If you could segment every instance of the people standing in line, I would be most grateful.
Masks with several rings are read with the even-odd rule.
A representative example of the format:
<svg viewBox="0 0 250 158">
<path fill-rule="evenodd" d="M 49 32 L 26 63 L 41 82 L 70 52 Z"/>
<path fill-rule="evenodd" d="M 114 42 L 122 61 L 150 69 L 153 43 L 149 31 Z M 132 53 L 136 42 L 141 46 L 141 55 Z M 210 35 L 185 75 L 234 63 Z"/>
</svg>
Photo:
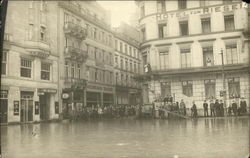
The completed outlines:
<svg viewBox="0 0 250 158">
<path fill-rule="evenodd" d="M 215 109 L 215 113 L 217 117 L 220 116 L 220 109 L 218 100 L 217 98 L 214 105 Z"/>
<path fill-rule="evenodd" d="M 247 112 L 247 106 L 246 102 L 242 96 L 240 103 L 240 108 L 241 114 L 246 114 Z"/>
<path fill-rule="evenodd" d="M 193 100 L 193 105 L 191 109 L 191 116 L 193 117 L 197 117 L 197 108 L 195 102 Z"/>
<path fill-rule="evenodd" d="M 215 107 L 213 101 L 214 100 L 210 100 L 210 115 L 211 117 L 215 116 Z"/>
<path fill-rule="evenodd" d="M 238 109 L 237 104 L 235 101 L 235 100 L 233 100 L 232 107 L 233 112 L 234 116 L 237 116 L 237 107 Z"/>
<path fill-rule="evenodd" d="M 208 105 L 205 99 L 203 104 L 204 112 L 204 117 L 208 117 Z"/>
<path fill-rule="evenodd" d="M 220 116 L 222 116 L 223 118 L 224 114 L 224 105 L 222 100 L 220 100 L 219 106 L 220 112 Z"/>
</svg>

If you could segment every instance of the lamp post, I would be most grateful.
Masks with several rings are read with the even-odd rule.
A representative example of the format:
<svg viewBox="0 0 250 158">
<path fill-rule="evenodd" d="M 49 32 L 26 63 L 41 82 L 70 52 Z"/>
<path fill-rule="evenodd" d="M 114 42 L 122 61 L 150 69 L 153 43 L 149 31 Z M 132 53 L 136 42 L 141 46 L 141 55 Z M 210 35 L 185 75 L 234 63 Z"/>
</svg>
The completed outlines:
<svg viewBox="0 0 250 158">
<path fill-rule="evenodd" d="M 224 65 L 224 58 L 223 49 L 221 49 L 221 53 L 219 54 L 221 54 L 222 64 L 222 74 L 223 88 L 223 98 L 224 104 L 223 102 L 225 109 L 225 117 L 227 115 L 226 110 L 227 112 L 226 107 L 227 109 L 226 102 L 226 85 L 225 80 Z"/>
</svg>

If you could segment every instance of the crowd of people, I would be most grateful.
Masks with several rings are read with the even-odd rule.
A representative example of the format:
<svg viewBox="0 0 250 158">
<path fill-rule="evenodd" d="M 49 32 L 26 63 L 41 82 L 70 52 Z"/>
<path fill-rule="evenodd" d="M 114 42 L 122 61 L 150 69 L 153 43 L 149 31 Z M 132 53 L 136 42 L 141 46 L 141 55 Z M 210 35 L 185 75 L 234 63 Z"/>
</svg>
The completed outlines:
<svg viewBox="0 0 250 158">
<path fill-rule="evenodd" d="M 96 105 L 90 105 L 92 106 L 78 107 L 73 107 L 73 106 L 69 109 L 67 113 L 65 111 L 64 117 L 67 118 L 74 120 L 78 120 L 81 119 L 85 120 L 94 119 L 115 118 L 118 118 L 127 117 L 139 115 L 140 107 L 142 106 L 136 105 L 119 105 L 115 106 L 109 105 L 104 106 Z"/>
</svg>

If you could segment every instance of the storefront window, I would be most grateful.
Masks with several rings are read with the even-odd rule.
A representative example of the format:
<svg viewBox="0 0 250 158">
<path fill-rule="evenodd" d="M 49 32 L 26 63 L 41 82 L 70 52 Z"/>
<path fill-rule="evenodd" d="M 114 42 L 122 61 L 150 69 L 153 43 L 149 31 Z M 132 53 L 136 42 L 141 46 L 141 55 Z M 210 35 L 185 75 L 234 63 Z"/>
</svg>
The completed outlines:
<svg viewBox="0 0 250 158">
<path fill-rule="evenodd" d="M 206 99 L 211 99 L 215 98 L 216 94 L 215 96 L 215 80 L 211 79 L 206 80 L 204 81 L 205 85 L 205 93 Z"/>
<path fill-rule="evenodd" d="M 161 96 L 163 97 L 167 97 L 165 96 L 171 95 L 171 83 L 169 82 L 162 82 L 161 85 Z"/>
<path fill-rule="evenodd" d="M 231 78 L 229 79 L 228 80 L 229 95 L 230 100 L 231 99 L 238 98 L 240 98 L 240 78 Z"/>
</svg>

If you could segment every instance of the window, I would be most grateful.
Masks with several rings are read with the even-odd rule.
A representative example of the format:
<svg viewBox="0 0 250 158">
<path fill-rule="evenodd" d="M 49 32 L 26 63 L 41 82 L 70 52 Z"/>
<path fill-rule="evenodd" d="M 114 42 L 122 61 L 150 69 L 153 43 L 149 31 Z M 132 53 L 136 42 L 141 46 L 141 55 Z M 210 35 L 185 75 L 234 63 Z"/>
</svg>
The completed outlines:
<svg viewBox="0 0 250 158">
<path fill-rule="evenodd" d="M 21 72 L 21 77 L 24 77 L 31 78 L 32 63 L 32 61 L 27 59 L 21 59 L 21 69 L 20 74 Z"/>
<path fill-rule="evenodd" d="M 105 34 L 106 33 L 102 32 L 102 42 L 106 43 L 105 42 Z"/>
<path fill-rule="evenodd" d="M 94 56 L 96 60 L 97 58 L 97 48 L 94 48 Z"/>
<path fill-rule="evenodd" d="M 93 33 L 94 39 L 97 39 L 97 30 L 98 29 L 94 28 Z"/>
<path fill-rule="evenodd" d="M 141 15 L 141 18 L 145 16 L 145 8 L 143 4 L 140 9 L 141 14 L 140 12 Z"/>
<path fill-rule="evenodd" d="M 179 25 L 180 23 L 180 35 L 185 36 L 183 35 L 188 35 L 189 34 L 188 21 L 180 21 Z"/>
<path fill-rule="evenodd" d="M 204 47 L 203 49 L 202 47 L 203 53 L 203 60 L 204 66 L 213 66 L 214 64 L 213 49 L 213 47 Z"/>
<path fill-rule="evenodd" d="M 142 40 L 143 42 L 146 41 L 146 35 L 145 28 L 143 28 L 142 30 L 141 28 Z"/>
<path fill-rule="evenodd" d="M 113 82 L 113 72 L 110 72 L 110 84 L 114 83 Z"/>
<path fill-rule="evenodd" d="M 205 87 L 205 95 L 206 99 L 214 99 L 216 97 L 215 86 L 215 80 L 213 79 L 208 79 L 204 81 Z"/>
<path fill-rule="evenodd" d="M 134 73 L 138 72 L 137 71 L 136 63 L 134 63 Z"/>
<path fill-rule="evenodd" d="M 116 73 L 116 84 L 119 84 L 119 75 L 120 74 Z"/>
<path fill-rule="evenodd" d="M 34 40 L 34 25 L 33 24 L 29 24 L 29 36 L 28 34 L 29 38 L 28 36 L 29 40 Z"/>
<path fill-rule="evenodd" d="M 125 82 L 128 87 L 129 80 L 128 82 L 128 80 L 129 78 L 127 74 L 126 77 L 126 81 Z"/>
<path fill-rule="evenodd" d="M 41 62 L 41 79 L 44 80 L 50 80 L 50 65 L 51 67 L 50 63 Z"/>
<path fill-rule="evenodd" d="M 123 69 L 123 59 L 120 59 L 120 68 Z"/>
<path fill-rule="evenodd" d="M 109 46 L 112 46 L 112 39 L 110 34 L 108 37 L 110 39 L 108 40 L 109 42 L 108 41 Z"/>
<path fill-rule="evenodd" d="M 98 80 L 98 70 L 96 68 L 94 71 L 95 76 L 96 77 L 94 78 L 96 83 Z"/>
<path fill-rule="evenodd" d="M 201 19 L 202 29 L 202 33 L 207 33 L 211 32 L 211 27 L 210 18 L 204 18 L 206 19 Z"/>
<path fill-rule="evenodd" d="M 136 49 L 134 49 L 134 56 L 136 59 Z"/>
<path fill-rule="evenodd" d="M 158 28 L 159 38 L 165 38 L 167 35 L 167 25 L 165 24 L 158 24 Z"/>
<path fill-rule="evenodd" d="M 186 5 L 187 1 L 185 0 L 178 0 L 178 8 L 181 9 L 186 9 L 187 7 L 187 3 Z"/>
<path fill-rule="evenodd" d="M 40 40 L 42 41 L 46 41 L 46 28 L 42 26 L 40 28 Z"/>
<path fill-rule="evenodd" d="M 142 62 L 143 60 L 143 66 L 147 64 L 147 55 L 144 55 L 143 58 Z"/>
<path fill-rule="evenodd" d="M 116 54 L 115 59 L 115 67 L 118 67 L 118 56 Z"/>
<path fill-rule="evenodd" d="M 71 77 L 74 78 L 75 78 L 75 64 L 72 64 L 71 67 Z"/>
<path fill-rule="evenodd" d="M 165 96 L 171 95 L 171 83 L 169 82 L 161 82 L 161 96 L 163 97 L 167 97 Z"/>
<path fill-rule="evenodd" d="M 183 81 L 182 84 L 183 94 L 189 97 L 193 96 L 193 86 L 192 81 Z"/>
<path fill-rule="evenodd" d="M 77 74 L 78 76 L 76 77 L 81 78 L 81 65 L 79 64 L 77 64 Z"/>
<path fill-rule="evenodd" d="M 234 15 L 226 15 L 228 16 L 224 16 L 225 29 L 226 31 L 230 31 L 235 29 L 234 22 Z"/>
<path fill-rule="evenodd" d="M 169 67 L 169 51 L 167 50 L 163 52 L 160 52 L 160 69 L 163 70 L 170 68 Z"/>
<path fill-rule="evenodd" d="M 67 60 L 65 63 L 65 75 L 67 79 L 69 76 L 69 66 Z"/>
<path fill-rule="evenodd" d="M 112 53 L 109 53 L 110 63 L 108 64 L 113 65 L 113 57 Z"/>
<path fill-rule="evenodd" d="M 132 49 L 130 45 L 129 48 L 129 55 L 132 56 Z"/>
<path fill-rule="evenodd" d="M 127 50 L 128 52 L 127 45 L 128 44 L 125 44 L 125 53 L 128 54 L 128 53 Z"/>
<path fill-rule="evenodd" d="M 119 41 L 115 40 L 115 50 L 119 49 L 118 48 L 118 42 Z"/>
<path fill-rule="evenodd" d="M 132 61 L 130 61 L 130 70 L 132 73 L 133 70 Z"/>
<path fill-rule="evenodd" d="M 2 75 L 6 75 L 7 67 L 7 52 L 6 51 L 2 51 L 3 55 L 2 53 L 2 62 L 1 67 L 2 65 L 1 69 L 1 73 Z"/>
<path fill-rule="evenodd" d="M 124 43 L 120 42 L 120 52 L 123 52 L 123 44 Z"/>
<path fill-rule="evenodd" d="M 200 6 L 202 7 L 210 5 L 209 4 L 209 0 L 200 0 Z"/>
<path fill-rule="evenodd" d="M 181 49 L 181 67 L 184 68 L 191 67 L 191 54 L 190 56 L 191 52 L 190 54 L 190 49 Z"/>
<path fill-rule="evenodd" d="M 237 50 L 237 46 L 236 44 L 232 44 L 230 45 L 226 45 L 226 54 L 227 64 L 236 64 L 238 63 Z"/>
<path fill-rule="evenodd" d="M 229 78 L 228 81 L 229 94 L 229 98 L 231 99 L 236 98 L 240 98 L 240 78 Z"/>
<path fill-rule="evenodd" d="M 128 70 L 128 62 L 126 58 L 125 61 L 125 70 Z"/>
<path fill-rule="evenodd" d="M 103 83 L 107 82 L 107 79 L 105 77 L 105 70 L 102 70 L 103 78 Z"/>
<path fill-rule="evenodd" d="M 166 10 L 165 7 L 165 0 L 158 0 L 157 3 L 157 12 L 160 13 L 165 11 Z"/>
</svg>

